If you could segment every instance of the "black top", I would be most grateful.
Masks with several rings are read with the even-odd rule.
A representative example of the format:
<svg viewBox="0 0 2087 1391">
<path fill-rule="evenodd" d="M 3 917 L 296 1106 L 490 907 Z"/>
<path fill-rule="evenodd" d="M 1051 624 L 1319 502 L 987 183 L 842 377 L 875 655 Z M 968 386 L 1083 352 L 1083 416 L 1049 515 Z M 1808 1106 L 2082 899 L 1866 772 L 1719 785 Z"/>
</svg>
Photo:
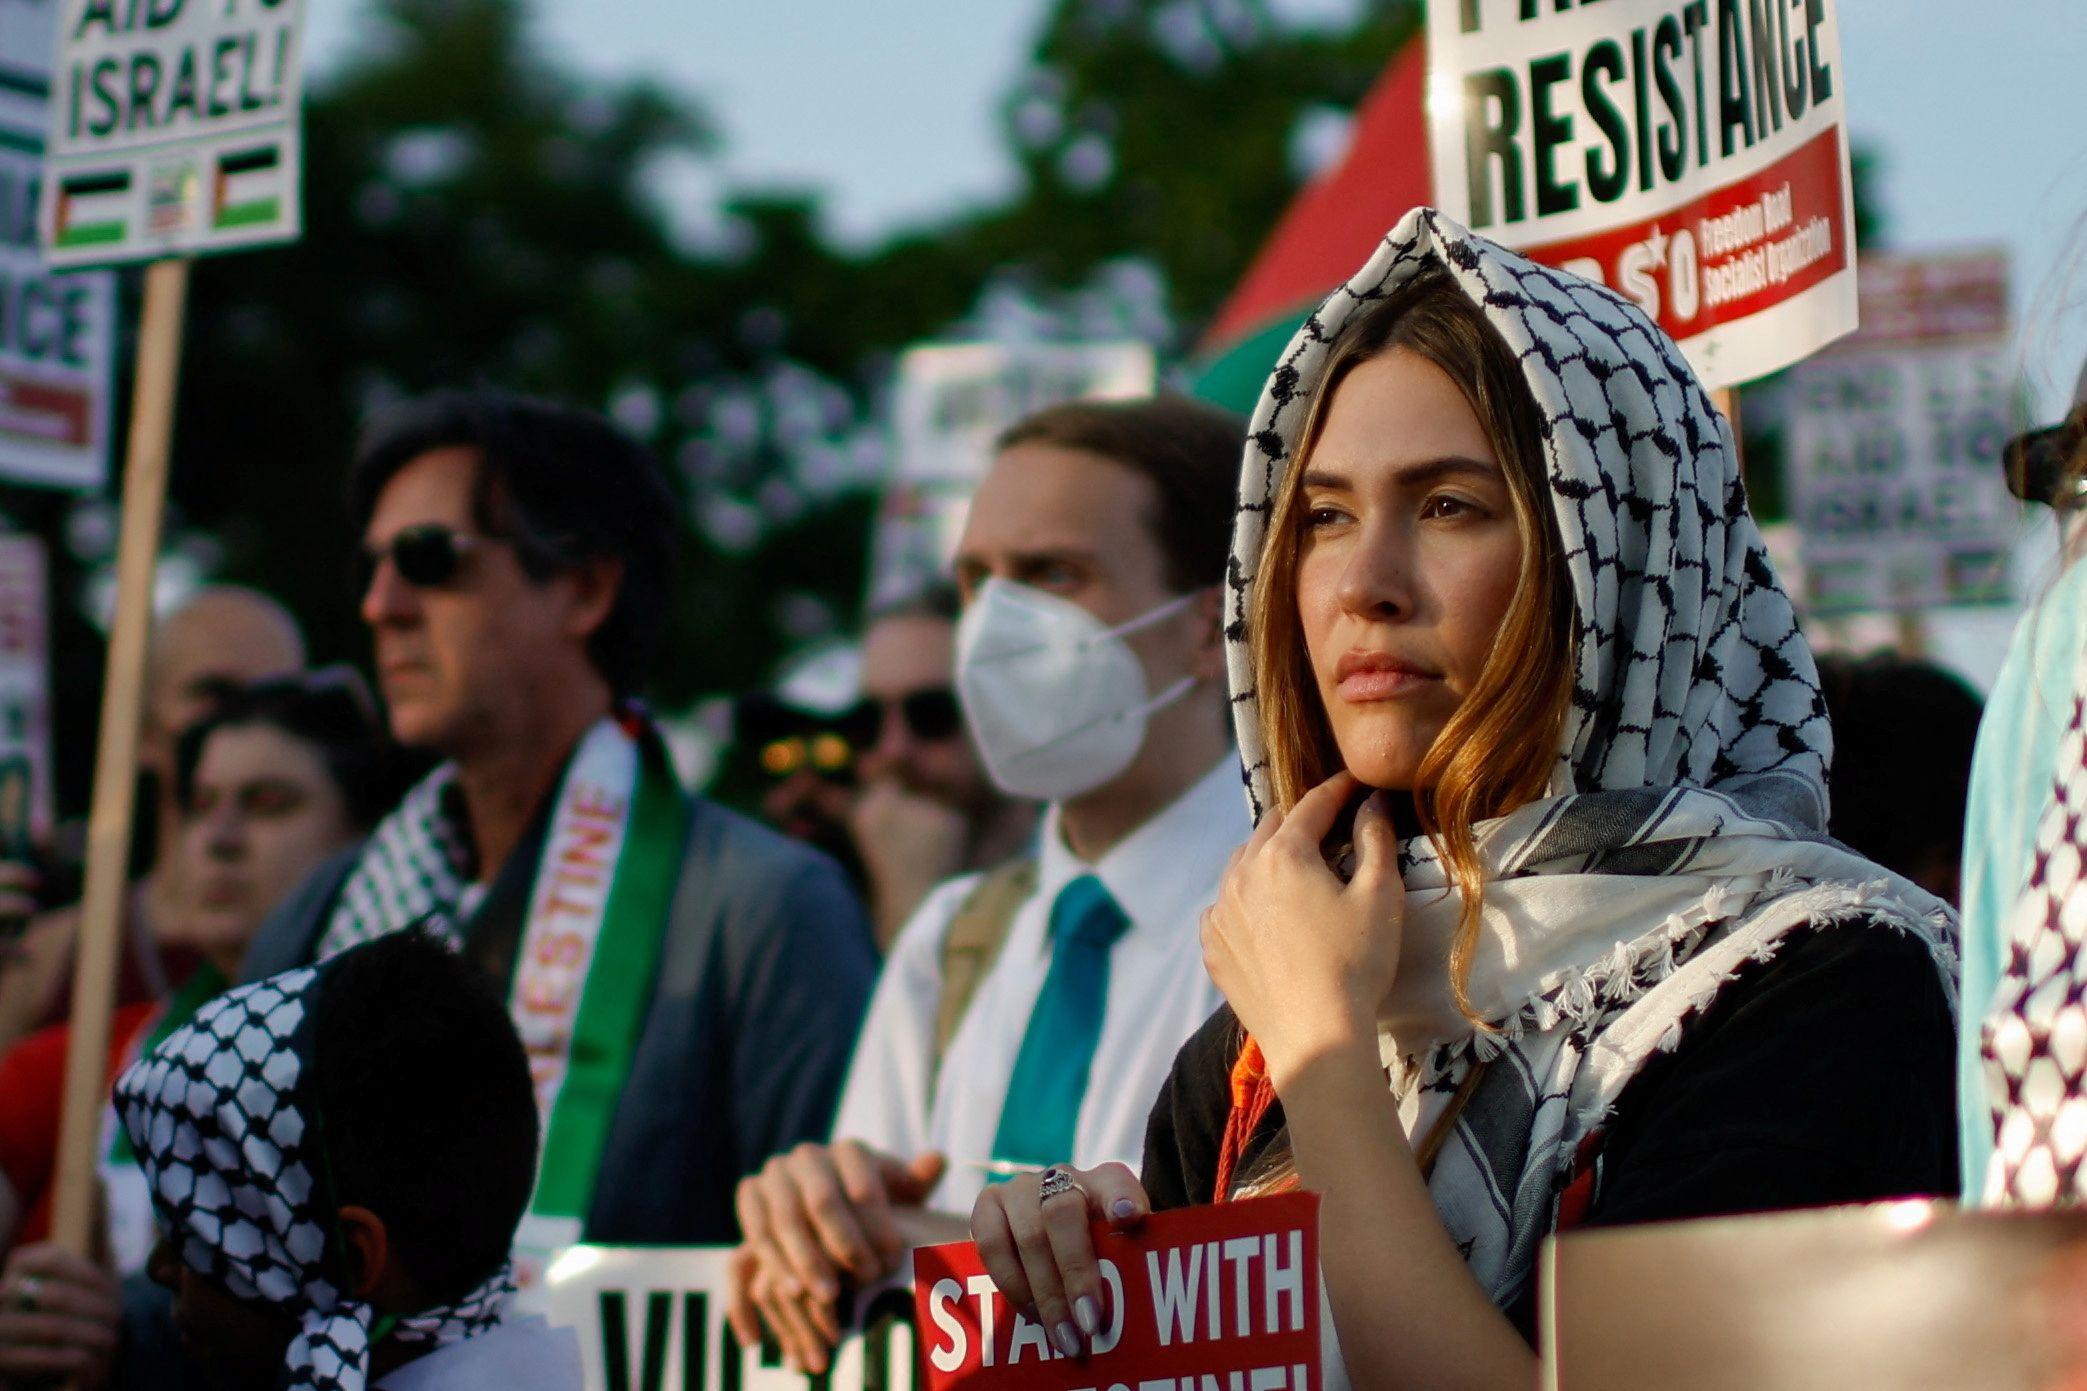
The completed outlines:
<svg viewBox="0 0 2087 1391">
<path fill-rule="evenodd" d="M 1613 1225 L 1958 1192 L 1955 1101 L 1955 1022 L 1926 945 L 1889 928 L 1846 925 L 1790 941 L 1770 963 L 1752 966 L 1721 990 L 1709 1009 L 1687 1024 L 1679 1048 L 1651 1060 L 1625 1088 L 1604 1131 L 1598 1178 L 1582 1225 Z M 1149 1119 L 1142 1178 L 1156 1210 L 1210 1201 L 1229 1102 L 1229 1073 L 1239 1045 L 1240 1029 L 1228 1006 L 1219 1010 L 1181 1049 Z M 1279 1137 L 1283 1122 L 1279 1102 L 1252 1138 L 1240 1167 L 1246 1170 Z M 1507 1311 L 1527 1337 L 1533 1324 L 1533 1291 Z"/>
</svg>

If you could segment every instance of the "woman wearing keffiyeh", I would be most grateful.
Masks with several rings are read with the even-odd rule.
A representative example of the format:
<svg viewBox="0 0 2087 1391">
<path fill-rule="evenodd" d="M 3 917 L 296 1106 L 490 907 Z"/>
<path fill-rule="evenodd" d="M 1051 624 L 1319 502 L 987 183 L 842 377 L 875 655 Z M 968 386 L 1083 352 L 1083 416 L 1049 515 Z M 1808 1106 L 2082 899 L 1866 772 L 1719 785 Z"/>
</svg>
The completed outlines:
<svg viewBox="0 0 2087 1391">
<path fill-rule="evenodd" d="M 174 1292 L 174 1317 L 186 1350 L 216 1386 L 299 1391 L 419 1391 L 499 1385 L 506 1391 L 578 1391 L 578 1347 L 571 1332 L 504 1318 L 513 1287 L 507 1253 L 534 1180 L 537 1120 L 525 1056 L 502 1003 L 474 968 L 422 932 L 406 931 L 351 950 L 321 965 L 271 977 L 220 996 L 118 1079 L 115 1101 L 159 1213 L 163 1234 L 147 1269 Z"/>
<path fill-rule="evenodd" d="M 1421 1388 L 1530 1385 L 1530 1302 L 1539 1243 L 1559 1227 L 1950 1191 L 1953 921 L 1946 905 L 1824 837 L 1828 729 L 1813 663 L 1746 508 L 1731 434 L 1673 344 L 1634 306 L 1583 279 L 1534 265 L 1421 208 L 1300 329 L 1268 382 L 1245 452 L 1227 612 L 1236 725 L 1258 822 L 1204 923 L 1205 960 L 1230 1005 L 1185 1047 L 1152 1116 L 1142 1185 L 1125 1172 L 1081 1174 L 1085 1207 L 1022 1177 L 987 1191 L 972 1220 L 987 1266 L 1011 1300 L 1087 1328 L 1099 1295 L 1083 1222 L 1299 1185 L 1322 1193 L 1321 1262 L 1342 1356 L 1328 1358 L 1328 1385 Z"/>
</svg>

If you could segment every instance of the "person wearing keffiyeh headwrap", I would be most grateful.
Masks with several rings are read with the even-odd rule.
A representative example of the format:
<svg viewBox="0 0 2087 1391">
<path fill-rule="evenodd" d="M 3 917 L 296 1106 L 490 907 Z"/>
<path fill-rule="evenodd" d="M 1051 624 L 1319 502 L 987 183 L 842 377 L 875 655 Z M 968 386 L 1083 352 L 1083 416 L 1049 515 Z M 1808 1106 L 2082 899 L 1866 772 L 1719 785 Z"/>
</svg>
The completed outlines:
<svg viewBox="0 0 2087 1391">
<path fill-rule="evenodd" d="M 187 1351 L 218 1386 L 296 1391 L 421 1391 L 500 1384 L 507 1391 L 561 1391 L 581 1385 L 577 1343 L 572 1332 L 505 1318 L 514 1285 L 507 1252 L 535 1176 L 536 1114 L 525 1056 L 502 1004 L 474 969 L 428 935 L 410 930 L 221 995 L 118 1079 L 115 1106 L 144 1171 L 163 1231 L 147 1269 L 174 1292 L 174 1317 Z"/>
<path fill-rule="evenodd" d="M 1747 509 L 1732 434 L 1670 339 L 1620 295 L 1505 251 L 1430 209 L 1415 209 L 1301 328 L 1278 363 L 1249 430 L 1228 581 L 1233 705 L 1257 832 L 1235 859 L 1203 928 L 1205 961 L 1229 1004 L 1183 1050 L 1153 1112 L 1142 1181 L 1119 1169 L 1075 1174 L 1076 1190 L 1019 1176 L 982 1196 L 971 1224 L 990 1273 L 1014 1303 L 1086 1325 L 1098 1290 L 1084 1223 L 1300 1185 L 1321 1192 L 1321 1260 L 1338 1348 L 1325 1361 L 1328 1387 L 1527 1387 L 1535 1259 L 1547 1234 L 1569 1227 L 1951 1191 L 1954 917 L 1946 905 L 1825 835 L 1829 726 L 1812 658 Z"/>
</svg>

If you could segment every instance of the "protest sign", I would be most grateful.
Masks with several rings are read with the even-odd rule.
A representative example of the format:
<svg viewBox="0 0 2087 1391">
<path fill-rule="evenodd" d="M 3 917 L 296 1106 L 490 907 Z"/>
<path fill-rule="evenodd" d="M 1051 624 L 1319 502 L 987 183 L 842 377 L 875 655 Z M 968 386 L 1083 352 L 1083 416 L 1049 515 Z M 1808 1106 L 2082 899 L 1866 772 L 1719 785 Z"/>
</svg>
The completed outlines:
<svg viewBox="0 0 2087 1391">
<path fill-rule="evenodd" d="M 915 1391 L 917 1363 L 912 1292 L 901 1284 L 874 1290 L 856 1300 L 855 1317 L 828 1370 L 815 1378 L 787 1371 L 776 1347 L 742 1351 L 725 1321 L 729 1248 L 626 1248 L 579 1246 L 567 1249 L 549 1268 L 541 1299 L 533 1304 L 550 1322 L 577 1330 L 588 1391 L 809 1391 Z"/>
<path fill-rule="evenodd" d="M 51 823 L 52 785 L 50 724 L 48 610 L 45 549 L 38 537 L 23 535 L 0 535 L 0 854 L 16 854 L 28 835 L 48 832 Z"/>
<path fill-rule="evenodd" d="M 304 0 L 62 0 L 42 221 L 45 250 L 52 265 L 83 265 L 230 249 L 295 239 L 300 226 L 301 84 L 298 42 Z"/>
<path fill-rule="evenodd" d="M 2001 460 L 2015 405 L 2007 307 L 2007 267 L 2002 252 L 1863 259 L 1861 333 L 1794 370 L 1786 435 L 1787 481 L 1799 537 L 1805 607 L 1817 617 L 1867 611 L 1915 612 L 1939 606 L 2004 604 L 2012 599 L 2009 561 L 2022 512 L 2004 482 Z"/>
<path fill-rule="evenodd" d="M 115 619 L 110 636 L 70 1015 L 74 1044 L 68 1052 L 52 1219 L 53 1240 L 82 1255 L 90 1251 L 103 1070 L 127 882 L 141 705 L 180 358 L 189 256 L 293 239 L 300 227 L 300 0 L 60 0 L 39 226 L 48 263 L 65 267 L 147 259 L 118 538 Z"/>
<path fill-rule="evenodd" d="M 921 1249 L 915 1253 L 916 1316 L 929 1391 L 1318 1391 L 1321 1385 L 1316 1195 L 1297 1193 L 1156 1215 L 1128 1236 L 1095 1224 L 1096 1249 L 1104 1292 L 1100 1331 L 1083 1357 L 1066 1358 L 1052 1347 L 1047 1329 L 1031 1320 L 996 1289 L 970 1242 Z"/>
<path fill-rule="evenodd" d="M 53 273 L 43 265 L 36 225 L 50 91 L 48 64 L 53 48 L 59 0 L 0 0 L 0 181 L 0 479 L 58 487 L 97 488 L 105 481 L 115 305 L 114 276 L 106 272 Z"/>
<path fill-rule="evenodd" d="M 1431 166 L 1438 205 L 1479 233 L 1533 258 L 1603 282 L 1639 304 L 1677 341 L 1707 386 L 1726 387 L 1786 366 L 1855 327 L 1854 232 L 1835 0 L 1429 0 Z"/>
<path fill-rule="evenodd" d="M 893 465 L 873 535 L 870 605 L 903 597 L 925 579 L 945 575 L 975 487 L 990 464 L 994 437 L 1015 421 L 1046 406 L 1077 398 L 1124 398 L 1150 395 L 1156 382 L 1153 352 L 1142 343 L 1022 344 L 979 342 L 924 345 L 908 350 L 900 360 L 893 401 Z"/>
</svg>

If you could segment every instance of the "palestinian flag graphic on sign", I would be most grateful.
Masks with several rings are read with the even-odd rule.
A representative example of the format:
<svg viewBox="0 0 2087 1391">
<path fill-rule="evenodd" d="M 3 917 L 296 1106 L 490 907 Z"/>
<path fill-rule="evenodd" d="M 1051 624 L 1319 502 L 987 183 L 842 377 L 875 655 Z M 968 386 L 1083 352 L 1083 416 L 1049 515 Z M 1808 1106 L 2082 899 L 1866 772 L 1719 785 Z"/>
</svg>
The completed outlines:
<svg viewBox="0 0 2087 1391">
<path fill-rule="evenodd" d="M 55 244 L 62 249 L 121 242 L 127 234 L 130 209 L 132 175 L 126 167 L 113 170 L 66 175 L 60 181 Z"/>
<path fill-rule="evenodd" d="M 266 145 L 226 151 L 219 157 L 213 194 L 211 227 L 218 229 L 273 223 L 281 216 L 285 182 L 285 167 L 279 143 L 271 142 Z"/>
</svg>

